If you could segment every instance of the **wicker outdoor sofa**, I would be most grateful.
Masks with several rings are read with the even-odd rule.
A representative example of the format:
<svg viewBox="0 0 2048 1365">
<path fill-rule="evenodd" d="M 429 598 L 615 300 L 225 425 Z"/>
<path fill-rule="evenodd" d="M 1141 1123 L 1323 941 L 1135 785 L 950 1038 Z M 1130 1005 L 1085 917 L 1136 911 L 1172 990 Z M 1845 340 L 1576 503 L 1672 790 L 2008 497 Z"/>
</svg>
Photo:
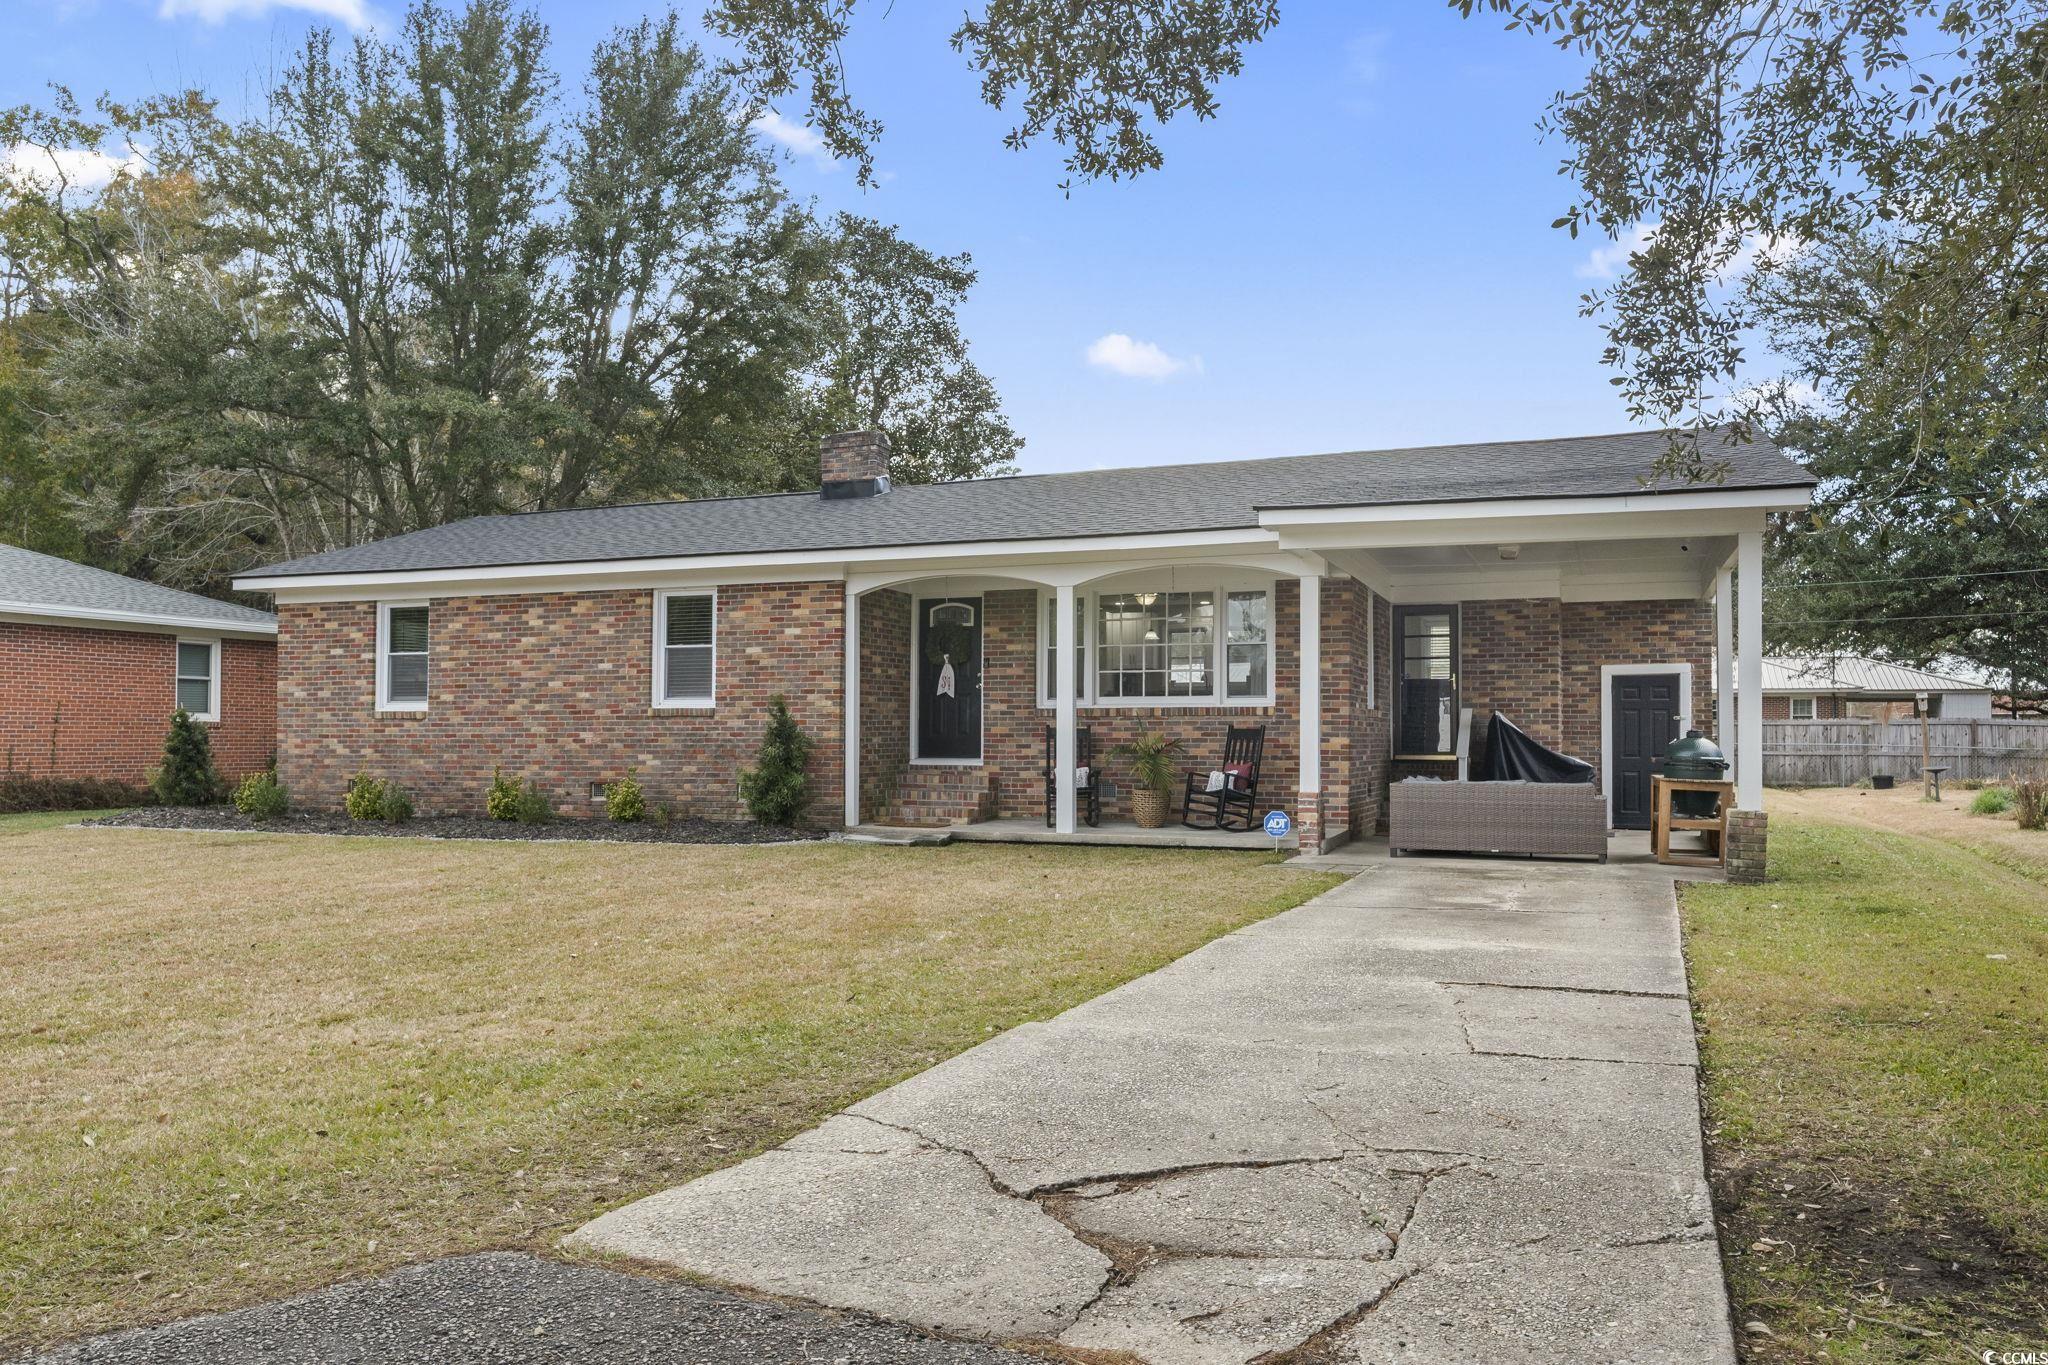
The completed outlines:
<svg viewBox="0 0 2048 1365">
<path fill-rule="evenodd" d="M 1410 781 L 1392 783 L 1389 795 L 1389 844 L 1392 855 L 1421 851 L 1593 856 L 1604 862 L 1607 857 L 1606 811 L 1603 796 L 1592 785 L 1567 783 Z"/>
</svg>

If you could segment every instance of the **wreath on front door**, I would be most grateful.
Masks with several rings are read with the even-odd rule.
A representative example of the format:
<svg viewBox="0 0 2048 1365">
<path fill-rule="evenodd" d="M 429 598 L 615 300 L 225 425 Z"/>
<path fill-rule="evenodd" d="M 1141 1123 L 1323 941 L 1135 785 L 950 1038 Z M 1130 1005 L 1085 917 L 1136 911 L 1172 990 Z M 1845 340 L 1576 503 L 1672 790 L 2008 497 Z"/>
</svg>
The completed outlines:
<svg viewBox="0 0 2048 1365">
<path fill-rule="evenodd" d="M 928 664 L 940 667 L 949 661 L 957 667 L 964 667 L 974 662 L 976 634 L 970 626 L 960 621 L 942 618 L 928 623 L 924 639 L 924 654 Z"/>
</svg>

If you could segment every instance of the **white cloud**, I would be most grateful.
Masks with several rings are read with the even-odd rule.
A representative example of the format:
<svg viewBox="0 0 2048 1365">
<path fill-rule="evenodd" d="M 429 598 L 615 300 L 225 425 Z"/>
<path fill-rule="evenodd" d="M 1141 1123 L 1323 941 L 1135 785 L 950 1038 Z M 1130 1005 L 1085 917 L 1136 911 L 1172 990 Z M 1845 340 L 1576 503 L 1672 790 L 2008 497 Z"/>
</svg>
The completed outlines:
<svg viewBox="0 0 2048 1365">
<path fill-rule="evenodd" d="M 1346 43 L 1344 49 L 1347 74 L 1358 84 L 1373 84 L 1379 80 L 1384 70 L 1384 55 L 1389 35 L 1383 32 L 1367 32 L 1355 36 Z"/>
<path fill-rule="evenodd" d="M 754 119 L 749 127 L 756 133 L 782 146 L 798 157 L 804 158 L 820 169 L 831 170 L 838 164 L 828 150 L 820 133 L 812 127 L 792 121 L 771 108 Z"/>
<path fill-rule="evenodd" d="M 1087 347 L 1085 355 L 1089 365 L 1128 377 L 1161 381 L 1183 372 L 1201 373 L 1203 367 L 1200 356 L 1178 357 L 1172 356 L 1152 342 L 1137 340 L 1123 333 L 1110 333 L 1098 338 Z"/>
<path fill-rule="evenodd" d="M 353 29 L 369 28 L 373 22 L 370 8 L 365 0 L 160 0 L 158 14 L 161 19 L 196 18 L 206 23 L 218 25 L 230 18 L 260 18 L 275 10 L 304 10 L 335 20 Z"/>
<path fill-rule="evenodd" d="M 1645 249 L 1653 239 L 1658 225 L 1654 223 L 1638 223 L 1618 240 L 1594 248 L 1586 259 L 1574 271 L 1579 278 L 1598 279 L 1616 279 L 1627 270 L 1630 256 Z"/>
<path fill-rule="evenodd" d="M 1723 287 L 1740 282 L 1763 260 L 1775 265 L 1784 263 L 1806 248 L 1806 243 L 1794 237 L 1763 234 L 1748 234 L 1743 237 L 1729 258 L 1713 271 L 1711 284 Z M 1593 249 L 1586 260 L 1580 263 L 1575 272 L 1580 278 L 1613 280 L 1627 271 L 1630 256 L 1647 249 L 1655 239 L 1659 223 L 1637 223 L 1619 239 Z"/>
<path fill-rule="evenodd" d="M 24 142 L 16 142 L 0 160 L 0 178 L 23 189 L 53 190 L 62 182 L 69 190 L 88 192 L 102 188 L 119 175 L 140 172 L 146 165 L 144 154 L 130 147 L 124 155 L 116 155 L 89 148 L 61 148 L 52 150 Z"/>
</svg>

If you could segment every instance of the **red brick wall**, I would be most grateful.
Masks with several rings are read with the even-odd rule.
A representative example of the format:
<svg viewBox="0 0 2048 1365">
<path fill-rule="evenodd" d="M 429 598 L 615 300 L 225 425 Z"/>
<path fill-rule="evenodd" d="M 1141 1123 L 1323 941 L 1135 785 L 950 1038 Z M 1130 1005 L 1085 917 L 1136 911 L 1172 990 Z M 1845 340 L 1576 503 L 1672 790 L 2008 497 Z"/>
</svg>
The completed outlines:
<svg viewBox="0 0 2048 1365">
<path fill-rule="evenodd" d="M 1386 779 L 1389 664 L 1388 605 L 1351 580 L 1330 578 L 1323 587 L 1323 729 L 1322 820 L 1327 833 L 1370 833 L 1380 820 Z M 1080 707 L 1080 722 L 1093 731 L 1098 764 L 1119 790 L 1103 804 L 1105 819 L 1128 820 L 1129 766 L 1113 754 L 1114 747 L 1142 733 L 1165 732 L 1187 745 L 1185 769 L 1204 769 L 1219 761 L 1224 732 L 1229 725 L 1266 725 L 1260 805 L 1303 815 L 1298 790 L 1298 585 L 1283 579 L 1276 586 L 1273 627 L 1276 705 L 1253 707 Z M 1001 590 L 984 594 L 983 689 L 984 766 L 994 777 L 998 813 L 1005 817 L 1042 818 L 1044 731 L 1055 713 L 1037 704 L 1041 608 L 1034 590 Z M 907 738 L 896 728 L 878 746 L 867 688 L 895 684 L 908 670 L 894 658 L 878 667 L 876 653 L 885 646 L 867 642 L 868 618 L 864 616 L 863 675 L 885 681 L 863 684 L 863 786 L 870 766 L 907 752 Z M 1377 631 L 1377 707 L 1366 707 L 1367 631 Z"/>
<path fill-rule="evenodd" d="M 911 606 L 908 594 L 893 590 L 876 590 L 861 599 L 860 733 L 861 747 L 860 770 L 863 819 L 878 819 L 894 801 L 897 781 L 908 759 Z"/>
<path fill-rule="evenodd" d="M 1600 767 L 1601 757 L 1601 667 L 1612 664 L 1641 664 L 1689 661 L 1692 665 L 1692 724 L 1711 732 L 1715 706 L 1711 662 L 1714 631 L 1711 606 L 1688 600 L 1564 603 L 1562 607 L 1562 710 L 1564 751 Z"/>
<path fill-rule="evenodd" d="M 0 622 L 0 765 L 41 776 L 95 777 L 140 784 L 158 762 L 175 703 L 176 635 L 55 625 Z M 208 726 L 216 765 L 225 777 L 236 778 L 266 766 L 275 741 L 275 647 L 267 641 L 226 640 L 220 652 L 221 720 Z"/>
<path fill-rule="evenodd" d="M 541 782 L 563 815 L 598 815 L 588 785 L 634 771 L 650 799 L 684 815 L 739 816 L 738 774 L 756 758 L 771 693 L 783 692 L 797 721 L 816 743 L 810 762 L 813 823 L 838 825 L 842 792 L 842 588 L 834 582 L 723 586 L 718 593 L 716 707 L 707 710 L 655 709 L 651 704 L 652 593 L 647 590 L 438 598 L 432 604 L 430 706 L 424 713 L 378 713 L 375 709 L 375 603 L 284 604 L 280 610 L 279 767 L 296 801 L 314 809 L 338 806 L 350 776 L 358 770 L 402 782 L 425 814 L 479 812 L 494 764 Z"/>
<path fill-rule="evenodd" d="M 1562 702 L 1559 680 L 1562 666 L 1562 603 L 1557 597 L 1466 602 L 1460 613 L 1462 667 L 1459 680 L 1464 704 L 1473 707 L 1473 740 L 1470 752 L 1471 772 L 1482 772 L 1493 712 L 1504 712 L 1518 727 L 1540 742 L 1556 749 L 1563 741 Z"/>
<path fill-rule="evenodd" d="M 1354 609 L 1366 616 L 1362 628 L 1370 632 L 1374 644 L 1369 657 L 1355 654 L 1350 684 L 1355 698 L 1351 727 L 1349 786 L 1349 827 L 1355 837 L 1370 836 L 1382 823 L 1390 763 L 1391 670 L 1390 657 L 1391 605 L 1362 586 L 1353 585 Z M 1367 663 L 1377 675 L 1368 693 Z M 1326 632 L 1331 628 L 1326 610 Z"/>
<path fill-rule="evenodd" d="M 1128 820 L 1129 764 L 1111 754 L 1115 746 L 1144 733 L 1161 732 L 1178 737 L 1188 746 L 1184 768 L 1205 770 L 1220 761 L 1224 732 L 1230 724 L 1267 726 L 1261 773 L 1261 804 L 1293 810 L 1296 802 L 1298 711 L 1297 706 L 1298 588 L 1291 580 L 1281 580 L 1276 589 L 1272 627 L 1277 706 L 1255 707 L 1080 707 L 1080 723 L 1092 729 L 1098 762 L 1118 790 L 1103 802 L 1104 819 Z M 984 667 L 984 762 L 995 769 L 999 815 L 1044 818 L 1043 735 L 1055 712 L 1037 706 L 1038 595 L 1032 590 L 1009 590 L 985 594 Z M 1326 770 L 1325 788 L 1334 780 Z"/>
</svg>

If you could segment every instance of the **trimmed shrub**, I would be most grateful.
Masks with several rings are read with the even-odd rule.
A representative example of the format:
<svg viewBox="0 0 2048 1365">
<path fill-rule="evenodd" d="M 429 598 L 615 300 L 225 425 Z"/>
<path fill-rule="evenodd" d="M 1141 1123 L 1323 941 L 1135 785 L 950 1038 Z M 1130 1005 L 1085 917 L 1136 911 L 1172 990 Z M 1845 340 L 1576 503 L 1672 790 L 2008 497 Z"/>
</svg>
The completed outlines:
<svg viewBox="0 0 2048 1365">
<path fill-rule="evenodd" d="M 771 698 L 769 719 L 756 766 L 742 772 L 740 785 L 742 797 L 753 820 L 766 825 L 790 826 L 799 822 L 810 799 L 806 766 L 813 742 L 797 725 L 787 709 L 785 696 L 778 693 Z"/>
<path fill-rule="evenodd" d="M 538 784 L 529 781 L 522 784 L 514 804 L 514 817 L 519 823 L 531 825 L 545 824 L 553 819 L 554 811 L 549 798 Z"/>
<path fill-rule="evenodd" d="M 604 793 L 607 818 L 615 822 L 639 822 L 647 816 L 647 806 L 643 790 L 631 774 L 607 785 Z"/>
<path fill-rule="evenodd" d="M 2013 791 L 2003 787 L 1991 786 L 1980 791 L 1973 800 L 1969 808 L 1971 814 L 1983 816 L 2000 815 L 2013 808 L 2014 800 Z"/>
<path fill-rule="evenodd" d="M 260 822 L 279 818 L 288 812 L 289 804 L 286 789 L 272 770 L 247 775 L 236 788 L 232 797 L 233 806 L 245 816 Z"/>
<path fill-rule="evenodd" d="M 382 785 L 382 790 L 376 813 L 378 818 L 386 823 L 397 824 L 410 821 L 414 813 L 413 801 L 401 786 L 394 782 Z"/>
<path fill-rule="evenodd" d="M 385 783 L 359 771 L 351 781 L 344 799 L 344 810 L 352 820 L 368 820 L 380 818 L 386 794 Z"/>
<path fill-rule="evenodd" d="M 163 763 L 151 773 L 151 789 L 158 801 L 167 806 L 200 806 L 214 804 L 219 798 L 223 785 L 214 767 L 207 731 L 182 708 L 174 713 L 164 746 Z"/>
<path fill-rule="evenodd" d="M 488 817 L 494 820 L 509 822 L 518 819 L 518 803 L 523 785 L 519 778 L 506 779 L 500 767 L 494 765 L 492 780 L 487 792 L 485 809 Z"/>
<path fill-rule="evenodd" d="M 24 775 L 0 776 L 0 814 L 132 807 L 153 804 L 153 794 L 146 789 L 99 778 L 35 778 Z"/>
</svg>

